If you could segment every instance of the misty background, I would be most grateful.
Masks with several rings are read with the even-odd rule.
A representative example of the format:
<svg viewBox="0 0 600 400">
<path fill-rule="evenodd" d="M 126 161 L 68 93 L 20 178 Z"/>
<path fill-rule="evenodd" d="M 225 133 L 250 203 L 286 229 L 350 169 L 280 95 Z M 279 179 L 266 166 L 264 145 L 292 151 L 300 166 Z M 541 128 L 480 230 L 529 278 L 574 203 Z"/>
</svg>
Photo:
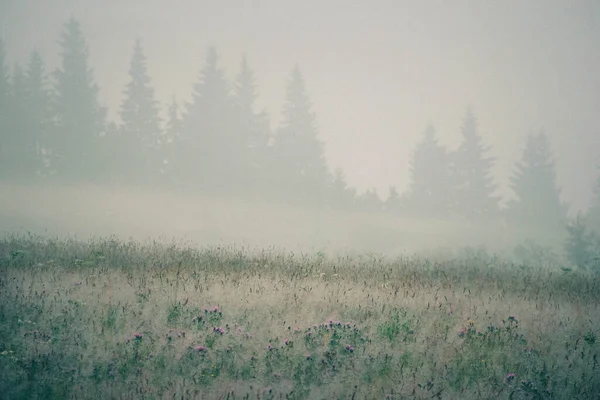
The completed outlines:
<svg viewBox="0 0 600 400">
<path fill-rule="evenodd" d="M 0 192 L 5 227 L 30 229 L 61 228 L 66 232 L 121 233 L 147 236 L 189 234 L 203 240 L 248 240 L 261 245 L 280 244 L 342 245 L 388 252 L 415 248 L 416 242 L 436 245 L 479 244 L 512 246 L 529 237 L 554 245 L 563 241 L 565 220 L 580 211 L 595 214 L 600 140 L 600 5 L 594 1 L 460 2 L 236 1 L 211 2 L 140 0 L 123 2 L 0 0 L 0 36 L 3 41 L 0 117 L 3 186 Z"/>
</svg>

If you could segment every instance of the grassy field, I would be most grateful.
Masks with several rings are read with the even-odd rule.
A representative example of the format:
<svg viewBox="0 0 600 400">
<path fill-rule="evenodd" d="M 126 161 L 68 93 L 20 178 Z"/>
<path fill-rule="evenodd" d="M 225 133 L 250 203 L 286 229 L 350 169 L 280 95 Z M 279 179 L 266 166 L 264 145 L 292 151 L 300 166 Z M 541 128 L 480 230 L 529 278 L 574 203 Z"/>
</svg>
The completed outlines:
<svg viewBox="0 0 600 400">
<path fill-rule="evenodd" d="M 72 398 L 175 399 L 204 398 L 227 399 L 425 399 L 600 399 L 600 342 L 600 276 L 588 272 L 550 266 L 517 265 L 486 256 L 471 255 L 444 261 L 411 258 L 389 259 L 373 256 L 332 257 L 322 253 L 308 255 L 226 248 L 195 249 L 191 246 L 128 242 L 102 238 L 85 242 L 24 237 L 8 237 L 0 240 L 0 395 L 3 399 Z"/>
</svg>

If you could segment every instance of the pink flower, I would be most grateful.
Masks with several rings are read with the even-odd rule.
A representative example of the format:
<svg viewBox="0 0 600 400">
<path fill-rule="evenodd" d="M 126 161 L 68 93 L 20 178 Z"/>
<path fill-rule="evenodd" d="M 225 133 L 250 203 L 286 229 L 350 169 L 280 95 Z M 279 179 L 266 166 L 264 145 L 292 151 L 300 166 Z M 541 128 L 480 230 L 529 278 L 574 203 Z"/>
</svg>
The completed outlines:
<svg viewBox="0 0 600 400">
<path fill-rule="evenodd" d="M 507 384 L 512 382 L 515 378 L 515 374 L 514 373 L 510 373 L 506 375 L 504 382 L 507 383 Z"/>
<path fill-rule="evenodd" d="M 207 351 L 207 348 L 205 346 L 201 345 L 198 345 L 194 347 L 194 350 L 198 352 L 203 352 Z"/>
<path fill-rule="evenodd" d="M 134 339 L 139 340 L 141 340 L 143 338 L 143 334 L 139 333 L 140 332 L 135 332 L 133 335 Z"/>
</svg>

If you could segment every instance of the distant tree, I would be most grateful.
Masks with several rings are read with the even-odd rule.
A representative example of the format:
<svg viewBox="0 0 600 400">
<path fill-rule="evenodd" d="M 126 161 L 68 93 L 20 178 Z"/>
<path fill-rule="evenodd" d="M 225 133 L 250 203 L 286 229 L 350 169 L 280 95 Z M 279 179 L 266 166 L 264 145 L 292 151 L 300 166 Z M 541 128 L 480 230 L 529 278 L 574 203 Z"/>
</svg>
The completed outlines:
<svg viewBox="0 0 600 400">
<path fill-rule="evenodd" d="M 231 154 L 230 162 L 236 163 L 237 180 L 240 190 L 247 194 L 253 192 L 265 190 L 268 183 L 270 171 L 268 167 L 269 122 L 266 112 L 255 113 L 255 104 L 257 93 L 254 73 L 249 66 L 246 57 L 242 57 L 240 69 L 235 82 L 233 97 L 235 129 L 235 141 L 233 150 L 237 150 L 238 154 Z"/>
<path fill-rule="evenodd" d="M 324 157 L 323 145 L 318 139 L 315 115 L 311 110 L 311 104 L 307 94 L 303 77 L 297 64 L 292 73 L 286 92 L 286 99 L 283 111 L 283 120 L 275 139 L 275 152 L 277 160 L 278 186 L 289 198 L 304 203 L 323 204 L 327 195 L 329 174 Z"/>
<path fill-rule="evenodd" d="M 48 140 L 54 128 L 54 115 L 52 109 L 52 94 L 49 88 L 49 84 L 42 58 L 38 51 L 33 51 L 30 56 L 28 67 L 26 72 L 25 83 L 27 95 L 27 116 L 29 124 L 29 129 L 32 133 L 36 148 L 35 152 L 36 156 L 35 162 L 38 175 L 43 177 L 51 173 L 50 166 L 51 154 L 49 153 Z"/>
<path fill-rule="evenodd" d="M 10 175 L 11 170 L 8 157 L 10 153 L 9 141 L 12 140 L 12 134 L 9 129 L 9 120 L 11 112 L 10 108 L 11 100 L 11 93 L 9 73 L 6 61 L 4 45 L 4 41 L 0 37 L 0 179 L 7 179 Z"/>
<path fill-rule="evenodd" d="M 400 212 L 403 208 L 404 202 L 402 198 L 396 188 L 393 186 L 389 188 L 389 195 L 384 204 L 384 210 L 391 212 Z"/>
<path fill-rule="evenodd" d="M 466 114 L 461 129 L 463 138 L 459 147 L 451 156 L 451 178 L 454 185 L 453 193 L 455 194 L 453 207 L 457 215 L 474 221 L 488 220 L 499 216 L 498 196 L 494 196 L 495 186 L 492 175 L 492 170 L 494 158 L 483 155 L 490 149 L 483 145 L 481 137 L 477 129 L 477 122 L 473 112 L 469 109 Z"/>
<path fill-rule="evenodd" d="M 99 90 L 93 79 L 93 72 L 88 66 L 88 49 L 78 20 L 71 18 L 65 23 L 60 42 L 62 62 L 60 67 L 56 72 L 56 95 L 55 110 L 57 118 L 57 126 L 51 140 L 54 165 L 57 173 L 61 179 L 68 181 L 97 180 L 103 167 L 113 160 L 100 160 L 99 153 L 93 149 L 105 129 L 106 109 L 99 104 L 98 95 Z"/>
<path fill-rule="evenodd" d="M 231 160 L 229 152 L 236 154 L 233 138 L 232 108 L 229 85 L 226 79 L 224 70 L 218 64 L 218 54 L 213 46 L 208 49 L 205 65 L 202 70 L 199 82 L 194 85 L 192 100 L 187 106 L 186 112 L 183 118 L 183 131 L 177 146 L 177 173 L 183 181 L 202 191 L 211 193 L 228 192 L 233 189 L 231 183 L 235 165 Z"/>
<path fill-rule="evenodd" d="M 575 219 L 569 222 L 566 226 L 567 232 L 567 236 L 564 247 L 566 259 L 573 264 L 581 268 L 588 267 L 598 267 L 597 261 L 600 254 L 600 236 L 589 228 L 589 222 L 583 214 L 579 213 Z"/>
<path fill-rule="evenodd" d="M 567 213 L 567 207 L 560 199 L 560 191 L 556 186 L 555 164 L 551 152 L 548 137 L 543 133 L 529 135 L 526 144 L 521 161 L 517 163 L 515 172 L 511 180 L 511 187 L 517 198 L 509 202 L 507 209 L 507 217 L 509 222 L 513 224 L 526 225 L 543 229 L 560 229 L 565 221 Z"/>
<path fill-rule="evenodd" d="M 130 64 L 129 72 L 130 80 L 125 89 L 125 98 L 121 106 L 120 115 L 122 122 L 120 131 L 124 152 L 122 161 L 131 174 L 131 178 L 140 183 L 149 183 L 156 180 L 159 175 L 162 161 L 159 152 L 159 143 L 161 132 L 157 104 L 154 98 L 154 91 L 150 84 L 150 80 L 147 70 L 147 60 L 144 54 L 140 39 L 136 39 Z"/>
<path fill-rule="evenodd" d="M 160 172 L 167 181 L 171 181 L 174 179 L 173 172 L 173 165 L 176 156 L 175 152 L 175 148 L 181 135 L 183 128 L 179 110 L 179 106 L 174 96 L 168 108 L 168 115 L 167 120 L 163 134 L 160 139 L 160 152 L 162 161 Z"/>
<path fill-rule="evenodd" d="M 340 209 L 345 210 L 353 207 L 355 199 L 355 191 L 349 187 L 344 173 L 341 168 L 336 168 L 334 172 L 328 192 L 328 205 L 333 209 Z"/>
<path fill-rule="evenodd" d="M 592 200 L 586 214 L 586 218 L 589 222 L 590 227 L 594 231 L 600 236 L 600 174 L 599 172 L 595 185 Z M 600 173 L 600 167 L 599 170 Z"/>
<path fill-rule="evenodd" d="M 375 187 L 371 189 L 367 190 L 358 196 L 356 201 L 358 209 L 362 211 L 371 212 L 379 212 L 383 210 L 383 203 L 376 192 Z"/>
<path fill-rule="evenodd" d="M 436 217 L 448 216 L 451 212 L 453 196 L 453 188 L 450 180 L 449 169 L 449 156 L 445 148 L 439 144 L 435 136 L 435 130 L 431 126 L 426 129 L 423 138 L 412 155 L 410 166 L 411 182 L 407 196 L 408 211 L 419 216 Z"/>
<path fill-rule="evenodd" d="M 5 159 L 9 174 L 9 180 L 17 182 L 25 182 L 30 181 L 35 177 L 37 166 L 36 153 L 37 133 L 31 129 L 28 111 L 28 98 L 24 71 L 19 64 L 15 64 L 11 86 L 12 92 L 10 110 L 10 115 L 7 121 L 9 135 L 5 142 L 8 149 Z"/>
</svg>

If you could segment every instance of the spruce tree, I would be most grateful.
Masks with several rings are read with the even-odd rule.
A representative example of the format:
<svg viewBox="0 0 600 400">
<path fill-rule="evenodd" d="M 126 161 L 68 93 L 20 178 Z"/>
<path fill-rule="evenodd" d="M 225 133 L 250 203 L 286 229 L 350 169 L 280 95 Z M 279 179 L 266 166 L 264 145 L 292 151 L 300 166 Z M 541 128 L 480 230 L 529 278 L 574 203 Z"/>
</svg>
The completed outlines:
<svg viewBox="0 0 600 400">
<path fill-rule="evenodd" d="M 179 114 L 179 106 L 174 96 L 168 108 L 168 115 L 164 133 L 161 137 L 160 144 L 162 164 L 161 173 L 166 181 L 172 182 L 175 178 L 173 175 L 173 164 L 177 155 L 175 151 L 178 142 L 182 132 L 182 121 Z"/>
<path fill-rule="evenodd" d="M 33 133 L 36 148 L 35 153 L 35 161 L 37 174 L 42 177 L 46 176 L 50 174 L 50 156 L 48 146 L 48 140 L 53 128 L 52 98 L 49 90 L 47 78 L 43 61 L 39 52 L 33 51 L 30 56 L 29 62 L 26 74 L 27 110 L 30 131 Z"/>
<path fill-rule="evenodd" d="M 589 224 L 591 229 L 600 237 L 600 168 L 598 168 L 598 176 L 595 184 L 594 189 L 592 200 L 590 206 L 587 211 L 585 217 Z"/>
<path fill-rule="evenodd" d="M 77 181 L 96 180 L 104 167 L 113 160 L 101 160 L 99 152 L 94 149 L 105 128 L 106 109 L 99 104 L 98 95 L 99 88 L 94 81 L 92 69 L 88 67 L 88 49 L 78 20 L 71 18 L 65 23 L 60 42 L 62 59 L 60 68 L 56 72 L 56 95 L 55 110 L 57 118 L 57 126 L 52 138 L 53 160 L 58 177 L 66 181 Z"/>
<path fill-rule="evenodd" d="M 275 140 L 275 150 L 277 159 L 278 185 L 284 194 L 295 200 L 308 203 L 322 203 L 325 199 L 328 184 L 329 174 L 323 154 L 323 145 L 318 139 L 315 115 L 311 110 L 311 104 L 306 92 L 304 80 L 297 64 L 292 73 L 286 92 L 286 99 L 283 112 L 283 120 Z"/>
<path fill-rule="evenodd" d="M 494 158 L 485 156 L 485 152 L 489 151 L 489 147 L 483 145 L 482 139 L 477 128 L 477 121 L 472 111 L 469 108 L 461 126 L 462 141 L 457 151 L 451 154 L 451 178 L 454 185 L 453 192 L 454 196 L 453 207 L 458 216 L 475 221 L 487 220 L 498 217 L 499 211 L 498 203 L 499 198 L 494 196 L 495 186 L 492 175 L 492 170 Z"/>
<path fill-rule="evenodd" d="M 120 133 L 125 153 L 122 160 L 131 177 L 135 181 L 139 183 L 149 183 L 158 178 L 162 165 L 162 161 L 159 152 L 159 143 L 161 132 L 157 106 L 154 96 L 154 91 L 150 84 L 150 79 L 147 72 L 147 60 L 143 52 L 141 42 L 138 38 L 135 42 L 129 70 L 130 80 L 125 89 L 125 98 L 121 106 L 120 115 L 122 123 L 120 127 Z"/>
<path fill-rule="evenodd" d="M 268 120 L 265 112 L 255 113 L 255 102 L 257 98 L 257 93 L 254 73 L 248 64 L 246 57 L 244 56 L 234 85 L 233 102 L 236 126 L 234 128 L 236 132 L 233 151 L 237 150 L 238 154 L 232 154 L 231 160 L 235 165 L 240 188 L 245 194 L 254 193 L 264 189 L 268 181 L 267 148 L 269 139 L 268 130 Z"/>
<path fill-rule="evenodd" d="M 341 168 L 336 168 L 334 172 L 330 186 L 328 190 L 328 205 L 333 209 L 348 209 L 353 206 L 355 193 L 352 188 L 349 187 L 344 173 Z"/>
<path fill-rule="evenodd" d="M 418 145 L 413 154 L 410 163 L 411 182 L 407 199 L 407 206 L 411 213 L 424 217 L 442 217 L 450 215 L 452 204 L 453 192 L 449 174 L 449 156 L 445 148 L 439 144 L 435 136 L 435 129 L 431 126 L 426 129 L 422 140 Z"/>
<path fill-rule="evenodd" d="M 12 140 L 12 134 L 9 129 L 9 121 L 11 112 L 10 107 L 11 103 L 10 94 L 11 91 L 10 86 L 9 73 L 6 61 L 4 45 L 4 41 L 0 37 L 0 178 L 4 180 L 8 178 L 11 170 L 8 157 L 10 156 L 10 152 L 9 141 Z"/>
<path fill-rule="evenodd" d="M 28 110 L 27 92 L 25 79 L 25 75 L 21 66 L 16 64 L 13 72 L 10 114 L 8 121 L 8 129 L 9 135 L 6 144 L 9 150 L 5 156 L 10 175 L 9 180 L 16 182 L 25 182 L 30 181 L 34 178 L 36 170 L 36 143 L 35 132 L 30 129 Z"/>
<path fill-rule="evenodd" d="M 231 186 L 233 167 L 229 153 L 232 149 L 232 107 L 228 84 L 224 71 L 218 64 L 218 55 L 214 47 L 209 47 L 205 64 L 202 70 L 199 82 L 194 85 L 192 100 L 188 106 L 183 121 L 183 132 L 177 147 L 178 157 L 177 170 L 192 187 L 197 188 L 205 192 L 228 192 L 232 190 Z"/>
<path fill-rule="evenodd" d="M 559 229 L 565 221 L 567 209 L 560 199 L 560 192 L 556 186 L 556 180 L 555 165 L 547 136 L 543 133 L 529 135 L 526 144 L 521 161 L 517 163 L 515 172 L 511 180 L 511 187 L 517 198 L 508 203 L 507 216 L 510 223 L 526 225 L 543 229 Z"/>
</svg>

